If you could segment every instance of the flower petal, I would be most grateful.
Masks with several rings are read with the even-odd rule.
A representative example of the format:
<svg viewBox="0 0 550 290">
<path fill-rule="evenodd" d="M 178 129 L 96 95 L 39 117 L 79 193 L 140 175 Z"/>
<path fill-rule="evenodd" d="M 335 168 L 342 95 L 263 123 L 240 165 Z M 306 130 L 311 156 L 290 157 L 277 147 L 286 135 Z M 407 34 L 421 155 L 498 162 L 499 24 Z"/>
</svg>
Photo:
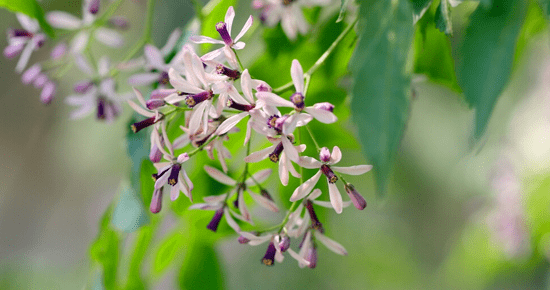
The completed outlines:
<svg viewBox="0 0 550 290">
<path fill-rule="evenodd" d="M 166 43 L 160 50 L 161 54 L 164 56 L 168 55 L 175 47 L 177 43 L 182 34 L 182 31 L 178 28 L 176 28 L 170 35 Z"/>
<path fill-rule="evenodd" d="M 128 80 L 128 84 L 132 86 L 143 86 L 150 85 L 158 81 L 161 74 L 157 73 L 138 73 L 140 74 L 135 74 L 129 77 Z"/>
<path fill-rule="evenodd" d="M 340 150 L 338 146 L 334 146 L 331 155 L 330 160 L 330 164 L 335 164 L 339 162 L 341 160 L 342 156 L 341 150 Z"/>
<path fill-rule="evenodd" d="M 316 230 L 314 234 L 316 238 L 317 239 L 322 243 L 330 250 L 337 254 L 344 255 L 348 255 L 348 254 L 345 248 L 340 244 L 317 231 Z"/>
<path fill-rule="evenodd" d="M 311 169 L 320 168 L 322 164 L 321 162 L 312 157 L 306 156 L 300 156 L 300 157 L 297 163 L 300 166 L 307 169 Z"/>
<path fill-rule="evenodd" d="M 240 192 L 238 198 L 238 207 L 241 214 L 246 221 L 250 221 L 251 219 L 248 209 L 244 200 L 244 192 Z"/>
<path fill-rule="evenodd" d="M 70 30 L 75 30 L 81 27 L 82 21 L 78 18 L 68 13 L 61 11 L 52 11 L 47 13 L 46 18 L 50 25 L 56 28 Z"/>
<path fill-rule="evenodd" d="M 343 204 L 342 198 L 337 186 L 333 183 L 328 182 L 329 194 L 331 203 L 336 212 L 339 214 L 342 212 Z"/>
<path fill-rule="evenodd" d="M 236 181 L 219 170 L 210 166 L 204 164 L 204 168 L 207 173 L 214 179 L 221 183 L 232 186 L 236 185 L 237 183 Z"/>
<path fill-rule="evenodd" d="M 271 211 L 276 213 L 280 211 L 279 210 L 276 204 L 272 201 L 258 194 L 249 191 L 250 196 L 254 199 L 254 201 L 260 205 L 261 206 Z"/>
<path fill-rule="evenodd" d="M 129 100 L 127 102 L 133 110 L 142 115 L 149 118 L 155 116 L 155 114 L 144 109 L 133 102 Z"/>
<path fill-rule="evenodd" d="M 176 89 L 182 92 L 192 94 L 197 94 L 201 92 L 203 92 L 203 90 L 193 85 L 183 78 L 177 71 L 170 67 L 169 72 L 169 76 L 170 84 Z"/>
<path fill-rule="evenodd" d="M 110 29 L 102 27 L 99 27 L 95 32 L 95 37 L 97 40 L 110 47 L 117 48 L 122 47 L 124 43 L 122 35 L 117 32 L 117 31 Z"/>
<path fill-rule="evenodd" d="M 319 197 L 322 193 L 323 192 L 319 189 L 314 189 L 316 190 L 313 190 L 311 194 L 308 197 L 309 200 L 314 200 Z"/>
<path fill-rule="evenodd" d="M 291 71 L 291 75 L 296 91 L 303 94 L 304 92 L 304 79 L 303 70 L 301 66 L 301 65 L 297 59 L 292 60 Z"/>
<path fill-rule="evenodd" d="M 306 107 L 304 110 L 311 115 L 320 122 L 322 123 L 329 124 L 333 123 L 337 121 L 337 118 L 335 114 L 329 111 L 312 107 Z"/>
<path fill-rule="evenodd" d="M 227 224 L 234 230 L 238 233 L 242 231 L 241 230 L 237 223 L 235 221 L 232 217 L 227 207 L 224 208 L 224 213 L 226 218 Z"/>
<path fill-rule="evenodd" d="M 282 152 L 281 157 L 280 155 L 279 167 L 278 169 L 280 180 L 283 185 L 283 186 L 287 186 L 289 181 L 289 174 L 287 161 L 288 159 L 286 156 L 285 152 Z"/>
<path fill-rule="evenodd" d="M 250 178 L 246 179 L 245 184 L 248 186 L 252 186 L 256 184 L 254 181 L 254 180 L 259 183 L 261 183 L 265 181 L 269 176 L 272 172 L 272 169 L 271 169 L 267 168 L 269 169 L 264 169 L 259 171 L 252 175 L 252 178 Z"/>
<path fill-rule="evenodd" d="M 189 37 L 189 39 L 190 41 L 198 44 L 204 43 L 219 44 L 225 44 L 223 41 L 214 39 L 210 37 L 206 36 L 193 36 Z"/>
<path fill-rule="evenodd" d="M 70 48 L 71 46 L 71 52 L 74 54 L 80 53 L 83 51 L 87 44 L 89 39 L 89 35 L 88 31 L 80 31 L 77 35 L 72 38 Z"/>
<path fill-rule="evenodd" d="M 234 38 L 234 42 L 238 42 L 243 35 L 249 30 L 253 23 L 253 17 L 254 16 L 250 15 L 247 21 L 243 27 L 238 35 Z M 238 49 L 240 48 L 236 48 L 234 49 Z"/>
<path fill-rule="evenodd" d="M 262 100 L 267 103 L 266 104 L 278 107 L 287 107 L 294 108 L 295 106 L 291 101 L 283 99 L 283 98 L 273 93 L 269 92 L 257 92 L 256 94 L 257 98 Z"/>
<path fill-rule="evenodd" d="M 290 199 L 291 203 L 292 202 L 302 199 L 310 193 L 315 185 L 316 185 L 322 173 L 320 169 L 315 175 L 305 182 L 298 187 L 296 189 L 293 193 Z"/>
<path fill-rule="evenodd" d="M 164 58 L 160 50 L 156 47 L 152 45 L 148 44 L 144 47 L 144 55 L 147 61 L 149 66 L 151 66 L 151 67 L 159 70 L 163 70 L 165 66 L 165 63 Z"/>
<path fill-rule="evenodd" d="M 248 115 L 248 112 L 242 112 L 240 113 L 232 116 L 224 121 L 218 128 L 215 133 L 217 135 L 221 135 L 226 133 L 231 129 L 237 125 L 242 119 Z"/>
<path fill-rule="evenodd" d="M 267 158 L 268 156 L 273 150 L 275 146 L 270 146 L 270 147 L 263 149 L 259 151 L 254 152 L 244 158 L 244 161 L 248 163 L 251 163 L 258 162 Z"/>
<path fill-rule="evenodd" d="M 298 152 L 292 143 L 290 143 L 290 140 L 284 136 L 281 138 L 284 149 L 284 151 L 290 160 L 295 161 L 293 162 L 298 162 L 299 158 Z"/>
<path fill-rule="evenodd" d="M 338 172 L 351 175 L 360 175 L 365 173 L 371 170 L 373 166 L 371 165 L 357 165 L 355 166 L 343 167 L 331 166 L 331 169 Z"/>
<path fill-rule="evenodd" d="M 233 21 L 235 16 L 235 12 L 233 6 L 230 6 L 227 11 L 225 16 L 224 21 L 226 23 L 226 27 L 229 34 L 230 36 L 231 34 L 231 30 Z"/>
<path fill-rule="evenodd" d="M 175 201 L 179 196 L 180 190 L 180 186 L 178 185 L 182 182 L 177 182 L 179 183 L 173 186 L 170 186 L 171 190 L 170 191 L 170 195 L 171 201 Z"/>
<path fill-rule="evenodd" d="M 194 107 L 194 109 L 190 118 L 189 125 L 189 129 L 191 134 L 195 134 L 200 128 L 201 123 L 202 121 L 203 115 L 208 113 L 205 113 L 205 109 L 207 108 L 208 102 L 206 101 L 201 102 L 201 103 Z"/>
</svg>

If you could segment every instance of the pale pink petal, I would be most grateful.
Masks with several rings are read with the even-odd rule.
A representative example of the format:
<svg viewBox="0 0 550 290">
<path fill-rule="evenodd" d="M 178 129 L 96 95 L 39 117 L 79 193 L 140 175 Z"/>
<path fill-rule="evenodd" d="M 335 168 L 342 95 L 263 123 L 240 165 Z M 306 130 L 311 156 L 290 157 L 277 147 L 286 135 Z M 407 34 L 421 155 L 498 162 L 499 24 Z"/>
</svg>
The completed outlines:
<svg viewBox="0 0 550 290">
<path fill-rule="evenodd" d="M 193 36 L 189 37 L 190 42 L 191 41 L 198 44 L 204 43 L 221 44 L 226 44 L 221 40 L 217 40 L 210 37 L 204 36 Z"/>
<path fill-rule="evenodd" d="M 95 37 L 97 40 L 110 47 L 117 48 L 122 47 L 124 43 L 123 39 L 121 34 L 120 34 L 114 30 L 102 27 L 99 27 L 95 32 Z"/>
<path fill-rule="evenodd" d="M 224 21 L 226 24 L 227 30 L 230 36 L 231 34 L 232 24 L 235 16 L 235 12 L 233 6 L 230 6 L 227 11 L 225 17 Z"/>
<path fill-rule="evenodd" d="M 214 179 L 221 183 L 232 186 L 236 185 L 237 183 L 236 181 L 219 170 L 210 166 L 204 164 L 204 168 L 207 173 Z"/>
<path fill-rule="evenodd" d="M 177 184 L 173 186 L 170 186 L 171 190 L 170 191 L 170 198 L 173 202 L 174 201 L 179 197 L 180 192 L 180 188 Z M 169 174 L 167 173 L 166 173 L 164 174 Z M 179 182 L 177 183 L 182 183 L 180 182 Z"/>
<path fill-rule="evenodd" d="M 372 169 L 372 165 L 355 165 L 357 166 L 341 167 L 331 166 L 331 169 L 338 172 L 351 175 L 360 175 L 365 173 L 371 170 Z"/>
<path fill-rule="evenodd" d="M 332 152 L 330 159 L 330 164 L 335 164 L 339 162 L 341 160 L 342 156 L 341 150 L 340 150 L 338 146 L 334 146 Z"/>
<path fill-rule="evenodd" d="M 316 185 L 322 173 L 320 169 L 314 176 L 296 188 L 291 197 L 290 200 L 292 202 L 302 199 L 310 193 L 315 185 Z"/>
<path fill-rule="evenodd" d="M 219 195 L 207 196 L 203 197 L 203 200 L 208 203 L 218 203 L 223 202 L 226 198 L 227 194 L 221 194 L 223 195 Z"/>
<path fill-rule="evenodd" d="M 82 21 L 78 18 L 68 13 L 60 11 L 52 11 L 47 13 L 46 18 L 49 24 L 54 27 L 57 28 L 69 30 L 75 30 L 81 27 Z"/>
<path fill-rule="evenodd" d="M 234 44 L 233 44 L 231 48 L 235 49 L 236 50 L 241 50 L 245 48 L 246 44 L 243 42 L 238 42 Z"/>
<path fill-rule="evenodd" d="M 299 127 L 304 126 L 310 122 L 313 119 L 311 115 L 302 113 L 303 114 L 297 114 L 296 119 L 296 126 Z"/>
<path fill-rule="evenodd" d="M 191 195 L 191 191 L 194 189 L 194 185 L 190 179 L 186 171 L 184 170 L 182 170 L 185 183 L 187 184 L 187 187 L 189 191 L 189 197 L 192 203 L 193 200 Z"/>
<path fill-rule="evenodd" d="M 297 59 L 292 60 L 291 71 L 291 75 L 296 91 L 303 94 L 304 92 L 304 77 L 303 70 L 301 66 L 301 65 Z"/>
<path fill-rule="evenodd" d="M 21 25 L 24 29 L 29 31 L 35 33 L 39 30 L 40 26 L 39 27 L 38 21 L 24 14 L 20 13 L 16 13 L 16 16 Z"/>
<path fill-rule="evenodd" d="M 163 70 L 165 66 L 165 63 L 164 58 L 160 50 L 156 47 L 152 45 L 148 44 L 144 47 L 144 55 L 147 61 L 149 66 L 151 66 L 151 67 L 159 70 Z"/>
<path fill-rule="evenodd" d="M 195 75 L 204 87 L 208 86 L 206 79 L 204 68 L 202 61 L 196 54 L 192 54 L 192 65 Z"/>
<path fill-rule="evenodd" d="M 135 94 L 135 95 L 140 103 L 143 107 L 146 107 L 146 103 L 141 92 L 138 90 L 134 88 L 133 89 L 133 90 Z"/>
<path fill-rule="evenodd" d="M 248 209 L 244 200 L 244 192 L 241 192 L 238 197 L 238 207 L 241 214 L 246 221 L 250 221 L 251 219 Z"/>
<path fill-rule="evenodd" d="M 342 198 L 340 193 L 336 185 L 337 184 L 331 183 L 329 182 L 328 184 L 330 200 L 333 207 L 338 214 L 342 213 L 343 203 Z"/>
<path fill-rule="evenodd" d="M 34 43 L 30 42 L 25 46 L 25 47 L 22 52 L 18 62 L 15 68 L 16 73 L 21 73 L 25 68 L 29 61 L 33 51 L 35 47 Z"/>
<path fill-rule="evenodd" d="M 192 205 L 187 209 L 191 210 L 195 209 L 208 210 L 217 210 L 221 208 L 223 206 L 220 204 L 212 204 L 204 203 L 200 203 L 198 204 L 194 204 Z"/>
<path fill-rule="evenodd" d="M 329 208 L 333 208 L 333 206 L 331 202 L 330 201 L 326 201 L 312 200 L 313 203 L 322 207 Z M 343 208 L 345 208 L 352 204 L 352 202 L 350 201 L 344 201 L 342 205 L 343 205 Z"/>
<path fill-rule="evenodd" d="M 182 31 L 178 28 L 176 28 L 170 35 L 166 43 L 160 50 L 161 54 L 165 56 L 169 54 L 175 47 L 178 41 L 182 34 Z"/>
<path fill-rule="evenodd" d="M 242 231 L 241 230 L 237 223 L 233 219 L 227 207 L 225 207 L 224 210 L 224 214 L 226 218 L 227 223 L 234 231 L 238 233 Z"/>
<path fill-rule="evenodd" d="M 128 83 L 132 86 L 141 86 L 150 85 L 158 81 L 160 77 L 160 73 L 139 73 L 141 74 L 136 74 L 129 77 L 128 79 Z"/>
<path fill-rule="evenodd" d="M 102 77 L 107 77 L 108 72 L 109 74 L 110 66 L 110 59 L 106 56 L 104 56 L 99 59 L 97 64 L 98 70 L 98 74 Z"/>
<path fill-rule="evenodd" d="M 141 115 L 149 118 L 154 116 L 156 115 L 152 112 L 146 110 L 139 106 L 133 102 L 129 100 L 127 102 L 132 109 Z"/>
<path fill-rule="evenodd" d="M 250 15 L 247 21 L 241 30 L 239 34 L 235 37 L 234 42 L 238 42 L 243 35 L 249 30 L 253 23 L 253 17 L 254 16 Z M 239 48 L 234 48 L 237 49 Z"/>
<path fill-rule="evenodd" d="M 185 172 L 183 169 L 179 174 L 179 179 L 178 184 L 179 190 L 184 193 L 184 195 L 188 197 L 191 201 L 192 203 L 192 198 L 189 187 L 188 186 L 184 180 L 184 174 L 182 174 L 182 172 L 185 173 Z"/>
<path fill-rule="evenodd" d="M 76 36 L 75 35 L 71 41 L 71 50 L 72 54 L 81 53 L 87 45 L 89 39 L 89 35 L 88 31 L 81 31 Z"/>
<path fill-rule="evenodd" d="M 315 237 L 329 249 L 335 253 L 342 255 L 346 255 L 348 254 L 344 247 L 335 241 L 329 238 L 317 231 L 315 231 Z"/>
<path fill-rule="evenodd" d="M 246 145 L 249 141 L 251 136 L 252 122 L 252 118 L 249 118 L 248 123 L 247 121 L 247 126 L 244 142 L 243 146 L 244 145 Z"/>
<path fill-rule="evenodd" d="M 287 186 L 289 181 L 289 177 L 288 166 L 287 162 L 288 158 L 286 158 L 285 153 L 286 152 L 282 152 L 281 156 L 279 163 L 279 171 L 278 169 L 280 180 L 283 186 Z"/>
<path fill-rule="evenodd" d="M 329 124 L 333 123 L 337 121 L 337 118 L 335 114 L 329 111 L 312 107 L 306 107 L 304 110 L 311 115 L 320 122 L 322 123 Z"/>
<path fill-rule="evenodd" d="M 201 59 L 205 60 L 213 60 L 219 57 L 223 52 L 223 47 L 218 49 L 217 49 L 210 52 L 202 56 Z M 223 45 L 223 42 L 222 43 Z"/>
<path fill-rule="evenodd" d="M 254 103 L 254 99 L 252 94 L 251 79 L 250 72 L 249 74 L 248 69 L 246 69 L 242 72 L 241 77 L 241 88 L 244 95 L 248 101 L 250 103 Z"/>
<path fill-rule="evenodd" d="M 251 163 L 258 162 L 267 158 L 269 154 L 273 151 L 275 146 L 270 146 L 270 147 L 263 149 L 259 151 L 254 152 L 244 158 L 244 161 L 248 163 Z"/>
<path fill-rule="evenodd" d="M 200 128 L 201 122 L 201 120 L 205 112 L 204 112 L 207 107 L 208 103 L 207 101 L 203 101 L 203 102 L 196 106 L 195 106 L 190 119 L 189 124 L 189 129 L 191 133 L 192 134 L 196 133 Z"/>
<path fill-rule="evenodd" d="M 84 73 L 91 77 L 92 75 L 93 77 L 94 72 L 90 64 L 86 58 L 80 54 L 76 54 L 75 56 L 74 54 L 74 58 L 76 66 Z"/>
<path fill-rule="evenodd" d="M 250 195 L 254 200 L 257 203 L 261 206 L 273 212 L 279 212 L 279 210 L 276 204 L 272 201 L 258 194 L 252 193 L 254 192 L 249 192 Z"/>
<path fill-rule="evenodd" d="M 251 241 L 247 244 L 251 246 L 256 246 L 264 243 L 272 239 L 272 235 L 266 235 L 268 236 L 264 236 L 256 237 L 258 238 L 253 240 L 251 239 L 249 240 Z"/>
<path fill-rule="evenodd" d="M 269 92 L 257 92 L 256 94 L 257 98 L 258 98 L 266 102 L 266 104 L 278 107 L 287 107 L 294 108 L 295 106 L 291 101 L 283 99 L 283 98 L 273 93 Z"/>
<path fill-rule="evenodd" d="M 245 184 L 249 186 L 252 186 L 256 184 L 254 181 L 254 180 L 259 183 L 263 183 L 269 176 L 272 172 L 272 169 L 267 168 L 269 169 L 264 169 L 259 171 L 252 175 L 252 178 L 249 178 L 245 180 Z"/>
<path fill-rule="evenodd" d="M 314 200 L 319 197 L 322 193 L 323 192 L 319 189 L 316 189 L 311 192 L 311 193 L 308 197 L 309 200 Z"/>
<path fill-rule="evenodd" d="M 168 73 L 169 73 L 170 84 L 176 89 L 185 93 L 196 94 L 205 91 L 193 85 L 186 80 L 175 70 L 171 68 L 170 68 Z"/>
<path fill-rule="evenodd" d="M 289 139 L 284 136 L 281 138 L 284 149 L 284 151 L 287 155 L 289 159 L 295 162 L 298 162 L 299 158 L 298 152 L 297 152 L 296 148 L 292 144 Z"/>
<path fill-rule="evenodd" d="M 290 256 L 296 260 L 297 260 L 300 265 L 309 266 L 310 263 L 302 257 L 297 253 L 291 249 L 288 249 L 287 251 L 290 255 Z"/>
<path fill-rule="evenodd" d="M 295 40 L 297 36 L 297 28 L 294 22 L 293 15 L 289 15 L 289 13 L 286 13 L 282 15 L 281 22 L 281 26 L 283 30 L 287 36 L 290 40 Z"/>
</svg>

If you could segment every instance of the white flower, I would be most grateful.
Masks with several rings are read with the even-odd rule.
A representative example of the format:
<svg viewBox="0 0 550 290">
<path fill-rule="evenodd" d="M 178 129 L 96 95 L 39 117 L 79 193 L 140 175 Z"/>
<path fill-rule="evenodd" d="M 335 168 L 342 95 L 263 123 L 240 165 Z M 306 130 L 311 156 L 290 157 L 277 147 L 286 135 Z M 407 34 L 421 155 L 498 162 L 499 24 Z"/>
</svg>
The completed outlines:
<svg viewBox="0 0 550 290">
<path fill-rule="evenodd" d="M 252 246 L 257 246 L 269 241 L 269 244 L 266 253 L 262 259 L 261 262 L 268 266 L 273 266 L 275 262 L 282 263 L 284 259 L 283 252 L 287 252 L 295 259 L 302 263 L 309 264 L 309 262 L 305 260 L 298 254 L 296 252 L 289 248 L 290 244 L 290 241 L 287 236 L 276 233 L 271 233 L 264 235 L 258 236 L 253 233 L 245 232 L 240 232 L 241 236 L 247 241 L 246 243 Z"/>
<path fill-rule="evenodd" d="M 342 167 L 332 166 L 340 161 L 342 156 L 340 149 L 335 145 L 331 155 L 327 147 L 322 147 L 320 154 L 320 161 L 317 160 L 311 157 L 304 156 L 300 157 L 298 164 L 303 167 L 311 169 L 316 168 L 320 169 L 314 176 L 296 188 L 289 201 L 296 201 L 301 199 L 308 195 L 317 183 L 323 173 L 327 178 L 330 200 L 333 207 L 337 213 L 342 213 L 343 203 L 342 198 L 338 189 L 335 183 L 338 179 L 333 170 L 344 174 L 357 175 L 364 174 L 372 169 L 372 165 L 361 165 L 346 167 Z"/>
<path fill-rule="evenodd" d="M 20 13 L 15 14 L 23 29 L 8 29 L 8 39 L 9 45 L 4 49 L 3 53 L 6 58 L 13 58 L 21 53 L 21 56 L 15 68 L 16 72 L 21 73 L 25 68 L 30 58 L 32 53 L 43 45 L 45 40 L 45 36 L 43 33 L 39 33 L 40 27 L 38 23 L 35 19 L 32 19 L 25 15 Z"/>
<path fill-rule="evenodd" d="M 201 58 L 204 60 L 212 60 L 217 58 L 223 54 L 230 65 L 235 68 L 239 67 L 238 61 L 234 52 L 233 49 L 240 50 L 245 47 L 245 42 L 239 41 L 243 35 L 247 32 L 252 25 L 254 17 L 250 16 L 240 32 L 235 38 L 236 39 L 231 38 L 231 32 L 234 16 L 235 18 L 235 12 L 232 6 L 230 6 L 227 11 L 225 17 L 225 22 L 220 22 L 216 25 L 216 29 L 219 33 L 222 39 L 223 40 L 218 40 L 205 36 L 194 36 L 190 37 L 190 40 L 196 43 L 202 43 L 223 44 L 223 47 L 206 54 Z"/>
</svg>

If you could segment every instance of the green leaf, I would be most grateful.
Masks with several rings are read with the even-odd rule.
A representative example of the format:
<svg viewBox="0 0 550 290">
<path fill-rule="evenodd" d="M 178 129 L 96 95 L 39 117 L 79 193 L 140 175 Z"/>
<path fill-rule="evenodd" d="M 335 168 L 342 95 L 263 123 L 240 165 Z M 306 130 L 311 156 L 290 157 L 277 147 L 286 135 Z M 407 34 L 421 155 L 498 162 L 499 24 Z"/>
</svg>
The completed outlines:
<svg viewBox="0 0 550 290">
<path fill-rule="evenodd" d="M 448 0 L 441 0 L 441 1 L 436 11 L 435 16 L 435 22 L 436 26 L 439 30 L 447 35 L 452 35 L 452 30 L 451 13 L 450 9 L 451 5 L 448 2 Z"/>
<path fill-rule="evenodd" d="M 154 275 L 159 275 L 174 261 L 175 257 L 179 254 L 181 249 L 183 245 L 184 238 L 181 233 L 174 233 L 167 237 L 160 245 L 154 257 L 153 272 Z"/>
<path fill-rule="evenodd" d="M 215 28 L 215 27 L 218 22 L 223 22 L 225 18 L 225 15 L 229 7 L 231 6 L 235 7 L 237 3 L 237 0 L 225 0 L 217 2 L 214 8 L 208 14 L 204 16 L 203 22 L 201 26 L 201 35 L 211 37 L 216 39 L 220 38 L 219 34 Z M 207 52 L 211 48 L 212 44 L 203 44 L 202 49 L 203 47 L 203 52 Z"/>
<path fill-rule="evenodd" d="M 516 42 L 527 8 L 525 1 L 501 1 L 496 2 L 489 11 L 480 5 L 472 15 L 470 24 L 466 31 L 461 49 L 461 60 L 457 72 L 458 81 L 462 88 L 467 102 L 475 108 L 475 130 L 474 135 L 477 139 L 483 134 L 491 115 L 494 106 L 508 81 L 512 66 Z"/>
<path fill-rule="evenodd" d="M 50 37 L 54 38 L 54 32 L 52 27 L 46 21 L 44 16 L 44 12 L 37 2 L 36 0 L 0 0 L 0 7 L 3 7 L 13 12 L 17 12 L 25 14 L 30 17 L 36 19 L 39 23 L 41 27 Z"/>
<path fill-rule="evenodd" d="M 113 210 L 113 205 L 111 204 L 107 209 L 103 215 L 100 224 L 100 231 L 96 240 L 92 245 L 90 249 L 90 254 L 91 260 L 97 262 L 101 267 L 101 275 L 105 289 L 116 289 L 116 280 L 118 268 L 120 237 L 118 232 L 111 228 L 110 223 Z"/>
<path fill-rule="evenodd" d="M 223 274 L 219 265 L 219 260 L 213 246 L 213 244 L 199 239 L 194 239 L 191 243 L 187 245 L 188 247 L 178 279 L 179 283 L 181 289 L 196 289 L 199 284 L 201 289 L 224 289 Z"/>
<path fill-rule="evenodd" d="M 345 11 L 347 7 L 349 0 L 341 0 L 341 6 L 340 10 L 339 15 L 336 21 L 337 23 L 342 21 L 344 19 Z"/>
<path fill-rule="evenodd" d="M 420 19 L 422 18 L 424 14 L 432 3 L 432 0 L 411 0 L 413 17 L 415 23 Z M 390 5 L 392 3 L 386 3 L 386 5 Z"/>
<path fill-rule="evenodd" d="M 375 174 L 380 196 L 385 193 L 388 178 L 390 174 L 394 156 L 399 146 L 408 116 L 410 77 L 405 71 L 408 53 L 413 37 L 412 11 L 410 5 L 407 1 L 392 2 L 388 1 L 377 1 L 370 6 L 363 4 L 360 11 L 362 30 L 359 41 L 351 61 L 350 66 L 354 80 L 352 91 L 353 96 L 351 104 L 352 118 L 358 128 L 360 140 L 367 157 L 374 166 Z"/>
</svg>

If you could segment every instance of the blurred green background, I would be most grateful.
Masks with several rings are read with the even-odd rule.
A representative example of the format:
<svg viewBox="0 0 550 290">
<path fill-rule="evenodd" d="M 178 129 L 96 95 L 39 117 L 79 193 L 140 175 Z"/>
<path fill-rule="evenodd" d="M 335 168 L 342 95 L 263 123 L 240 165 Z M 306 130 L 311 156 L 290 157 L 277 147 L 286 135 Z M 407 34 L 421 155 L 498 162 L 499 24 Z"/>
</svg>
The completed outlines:
<svg viewBox="0 0 550 290">
<path fill-rule="evenodd" d="M 296 262 L 287 256 L 283 264 L 267 267 L 259 264 L 267 245 L 253 247 L 238 244 L 234 235 L 215 241 L 213 250 L 210 246 L 188 248 L 193 242 L 187 238 L 189 223 L 207 224 L 211 214 L 192 212 L 181 217 L 170 212 L 167 199 L 160 230 L 153 237 L 150 253 L 158 253 L 161 242 L 174 233 L 177 238 L 176 249 L 168 256 L 176 261 L 149 281 L 151 289 L 173 289 L 182 284 L 208 288 L 203 281 L 219 281 L 229 289 L 549 289 L 550 225 L 550 62 L 549 30 L 545 27 L 526 42 L 512 73 L 511 79 L 496 106 L 485 136 L 475 145 L 471 140 L 474 115 L 459 93 L 417 75 L 413 85 L 416 95 L 411 104 L 410 119 L 396 159 L 388 194 L 382 199 L 376 197 L 372 173 L 349 179 L 368 201 L 368 207 L 362 212 L 350 207 L 339 216 L 329 209 L 323 212 L 327 235 L 342 244 L 348 250 L 349 256 L 338 256 L 320 245 L 317 269 L 299 269 Z M 71 75 L 59 83 L 57 97 L 51 105 L 43 107 L 38 98 L 39 92 L 30 86 L 23 86 L 14 70 L 16 61 L 1 59 L 2 105 L 0 110 L 0 289 L 80 289 L 95 277 L 90 269 L 89 248 L 98 233 L 100 218 L 113 198 L 119 198 L 119 185 L 128 175 L 131 165 L 124 140 L 128 129 L 129 110 L 114 124 L 97 123 L 92 117 L 76 121 L 68 120 L 69 107 L 62 102 L 63 97 L 71 93 L 71 84 L 80 79 Z M 156 44 L 162 45 L 172 28 L 183 26 L 193 12 L 189 2 L 158 0 L 154 27 Z M 145 6 L 144 1 L 127 1 L 119 10 L 129 18 L 133 28 L 125 34 L 127 40 L 138 39 Z M 196 263 L 200 277 L 180 277 L 180 264 L 185 263 L 191 250 L 197 255 L 219 262 L 219 266 Z M 453 18 L 455 33 L 451 39 L 453 54 L 472 8 L 465 4 L 457 7 Z M 46 10 L 65 10 L 76 14 L 80 13 L 80 1 L 49 1 L 41 3 Z M 367 163 L 357 147 L 347 146 L 341 165 L 350 165 Z M 14 15 L 0 9 L 0 31 L 18 25 Z M 120 263 L 124 265 L 136 234 L 123 234 L 124 243 Z M 244 0 L 236 9 L 239 24 L 252 12 Z M 152 254 L 141 268 L 142 276 L 149 276 L 155 266 Z M 173 207 L 184 208 L 190 203 L 181 197 Z M 45 58 L 48 51 L 42 49 L 33 59 Z M 106 48 L 105 53 L 116 59 L 117 52 Z M 353 132 L 354 128 L 348 120 L 341 124 Z M 179 284 L 178 277 L 192 281 Z M 5 48 L 7 40 L 1 39 L 0 46 Z"/>
</svg>

